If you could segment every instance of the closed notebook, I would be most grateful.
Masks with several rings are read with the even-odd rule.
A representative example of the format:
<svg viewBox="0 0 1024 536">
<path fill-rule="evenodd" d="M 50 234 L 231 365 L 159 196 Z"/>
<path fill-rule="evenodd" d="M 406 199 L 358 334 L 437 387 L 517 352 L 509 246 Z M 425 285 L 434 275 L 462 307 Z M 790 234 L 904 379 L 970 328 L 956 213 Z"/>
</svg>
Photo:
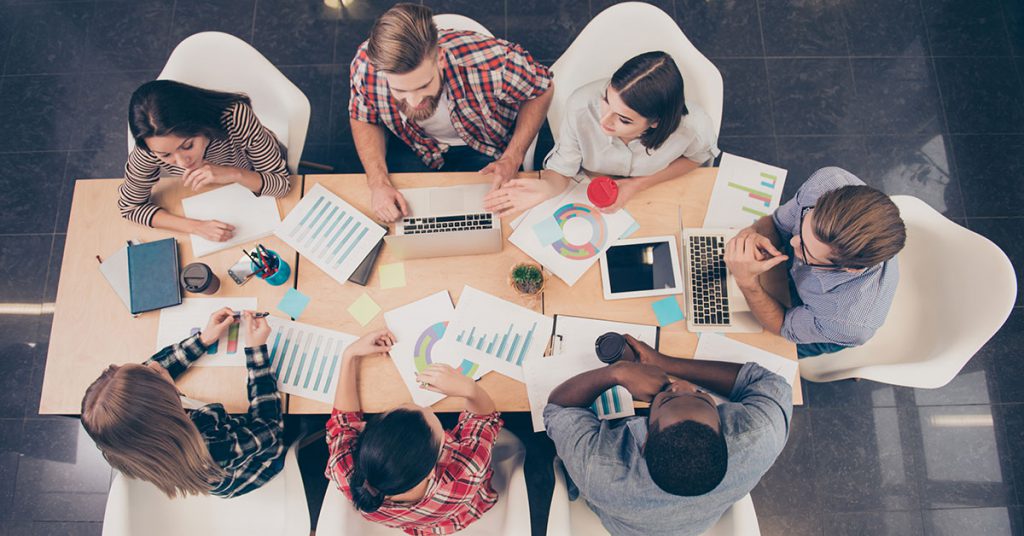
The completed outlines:
<svg viewBox="0 0 1024 536">
<path fill-rule="evenodd" d="M 182 300 L 179 282 L 179 266 L 177 244 L 174 238 L 128 246 L 128 263 L 131 312 L 135 314 L 180 304 Z"/>
</svg>

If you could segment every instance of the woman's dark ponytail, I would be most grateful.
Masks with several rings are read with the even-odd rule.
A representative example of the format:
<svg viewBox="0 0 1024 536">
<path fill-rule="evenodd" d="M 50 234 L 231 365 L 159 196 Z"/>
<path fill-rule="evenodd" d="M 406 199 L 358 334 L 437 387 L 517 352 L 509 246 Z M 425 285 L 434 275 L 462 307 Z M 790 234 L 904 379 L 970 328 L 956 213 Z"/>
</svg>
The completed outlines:
<svg viewBox="0 0 1024 536">
<path fill-rule="evenodd" d="M 383 502 L 384 496 L 380 491 L 372 487 L 366 480 L 364 476 L 357 468 L 352 474 L 349 480 L 353 501 L 357 509 L 366 512 L 374 512 L 380 507 Z"/>
</svg>

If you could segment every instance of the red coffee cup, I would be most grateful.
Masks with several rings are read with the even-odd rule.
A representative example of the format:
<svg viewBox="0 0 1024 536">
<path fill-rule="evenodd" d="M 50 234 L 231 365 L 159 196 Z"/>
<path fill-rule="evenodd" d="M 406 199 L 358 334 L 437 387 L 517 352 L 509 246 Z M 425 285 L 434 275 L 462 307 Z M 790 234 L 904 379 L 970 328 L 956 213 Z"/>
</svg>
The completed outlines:
<svg viewBox="0 0 1024 536">
<path fill-rule="evenodd" d="M 598 208 L 605 208 L 614 204 L 617 198 L 618 192 L 618 186 L 614 180 L 606 176 L 600 176 L 592 179 L 587 189 L 587 194 L 590 201 Z"/>
</svg>

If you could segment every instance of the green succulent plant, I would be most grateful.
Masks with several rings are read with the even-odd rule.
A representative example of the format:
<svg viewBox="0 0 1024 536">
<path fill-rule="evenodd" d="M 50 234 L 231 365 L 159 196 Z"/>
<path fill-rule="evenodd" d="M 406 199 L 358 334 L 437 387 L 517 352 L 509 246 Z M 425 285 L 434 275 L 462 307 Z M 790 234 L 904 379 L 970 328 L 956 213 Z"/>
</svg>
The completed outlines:
<svg viewBox="0 0 1024 536">
<path fill-rule="evenodd" d="M 544 280 L 542 271 L 538 266 L 530 264 L 519 264 L 514 267 L 511 274 L 512 282 L 519 291 L 528 294 L 532 294 L 537 292 L 541 289 Z"/>
</svg>

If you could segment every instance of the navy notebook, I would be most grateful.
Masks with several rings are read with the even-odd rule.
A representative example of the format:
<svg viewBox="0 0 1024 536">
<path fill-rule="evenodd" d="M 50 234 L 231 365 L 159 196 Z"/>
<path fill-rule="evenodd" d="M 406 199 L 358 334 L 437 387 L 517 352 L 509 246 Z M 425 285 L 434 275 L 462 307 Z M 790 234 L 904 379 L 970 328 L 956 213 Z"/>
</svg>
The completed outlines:
<svg viewBox="0 0 1024 536">
<path fill-rule="evenodd" d="M 179 282 L 179 263 L 176 239 L 172 238 L 128 246 L 128 264 L 131 313 L 135 314 L 180 304 L 182 300 Z"/>
</svg>

